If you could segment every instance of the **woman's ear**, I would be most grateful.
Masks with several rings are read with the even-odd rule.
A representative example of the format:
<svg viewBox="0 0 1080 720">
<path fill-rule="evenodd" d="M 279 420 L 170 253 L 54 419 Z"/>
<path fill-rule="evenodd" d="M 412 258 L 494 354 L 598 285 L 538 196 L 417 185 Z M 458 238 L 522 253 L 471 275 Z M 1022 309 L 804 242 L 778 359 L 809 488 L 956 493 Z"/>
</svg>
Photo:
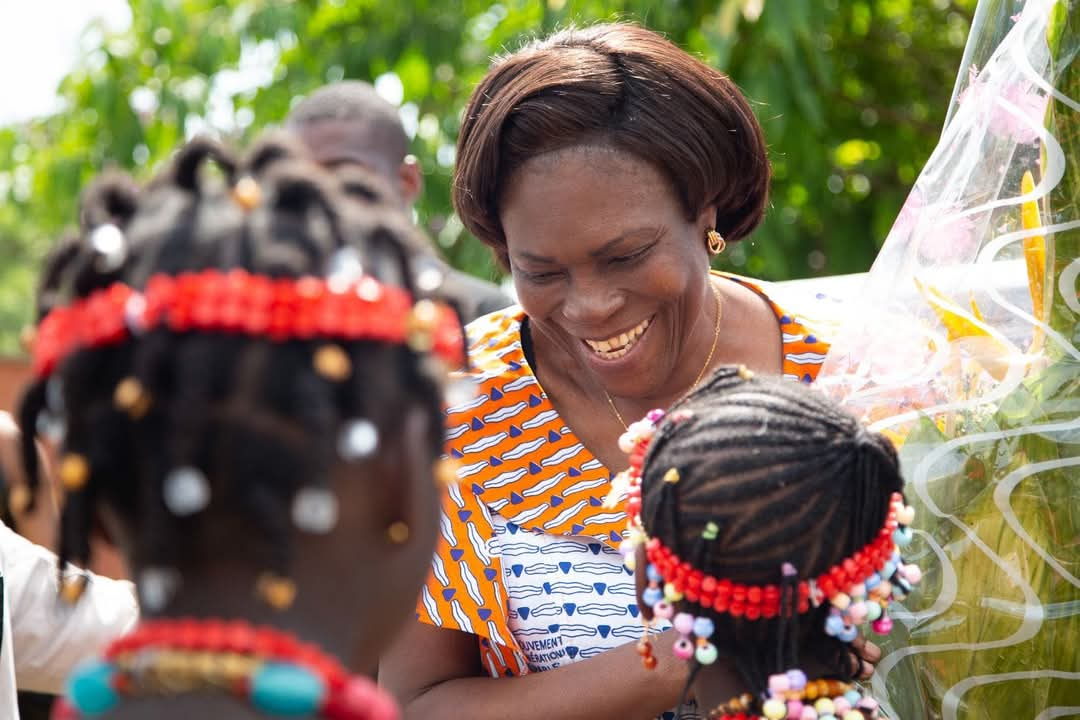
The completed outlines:
<svg viewBox="0 0 1080 720">
<path fill-rule="evenodd" d="M 705 233 L 712 229 L 716 229 L 717 219 L 717 208 L 716 204 L 708 204 L 700 211 L 696 219 L 696 224 L 703 237 Z M 719 229 L 722 234 L 725 230 Z"/>
<path fill-rule="evenodd" d="M 646 569 L 648 562 L 644 542 L 636 546 L 634 554 L 635 574 L 635 594 L 637 603 L 642 616 L 647 621 L 653 621 L 653 609 L 643 603 L 643 593 L 647 585 Z"/>
</svg>

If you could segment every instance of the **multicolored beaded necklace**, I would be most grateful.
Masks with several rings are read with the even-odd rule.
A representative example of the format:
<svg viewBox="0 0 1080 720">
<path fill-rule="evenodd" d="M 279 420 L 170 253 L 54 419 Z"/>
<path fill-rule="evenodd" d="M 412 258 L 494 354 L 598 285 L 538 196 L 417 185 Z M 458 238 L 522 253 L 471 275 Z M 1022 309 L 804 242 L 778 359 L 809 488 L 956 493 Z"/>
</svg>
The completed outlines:
<svg viewBox="0 0 1080 720">
<path fill-rule="evenodd" d="M 214 691 L 245 699 L 258 711 L 272 717 L 319 717 L 331 720 L 399 720 L 399 710 L 391 696 L 366 677 L 350 675 L 338 661 L 292 635 L 270 627 L 254 627 L 244 621 L 185 620 L 148 621 L 107 647 L 102 659 L 85 663 L 70 676 L 64 696 L 54 706 L 52 720 L 71 720 L 102 715 L 118 706 L 124 697 L 165 697 Z"/>
</svg>

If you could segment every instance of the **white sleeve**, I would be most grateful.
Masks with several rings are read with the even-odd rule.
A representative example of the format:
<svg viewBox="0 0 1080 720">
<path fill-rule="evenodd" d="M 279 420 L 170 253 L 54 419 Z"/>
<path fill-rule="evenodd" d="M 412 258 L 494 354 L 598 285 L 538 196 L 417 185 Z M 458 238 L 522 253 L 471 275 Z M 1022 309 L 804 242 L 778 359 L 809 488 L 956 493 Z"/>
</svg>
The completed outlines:
<svg viewBox="0 0 1080 720">
<path fill-rule="evenodd" d="M 3 555 L 4 585 L 13 636 L 12 641 L 17 686 L 20 690 L 59 693 L 72 668 L 83 660 L 96 656 L 110 640 L 131 630 L 139 618 L 133 583 L 91 575 L 87 588 L 80 601 L 71 608 L 58 599 L 57 559 L 53 553 L 28 541 L 0 523 L 0 551 Z"/>
</svg>

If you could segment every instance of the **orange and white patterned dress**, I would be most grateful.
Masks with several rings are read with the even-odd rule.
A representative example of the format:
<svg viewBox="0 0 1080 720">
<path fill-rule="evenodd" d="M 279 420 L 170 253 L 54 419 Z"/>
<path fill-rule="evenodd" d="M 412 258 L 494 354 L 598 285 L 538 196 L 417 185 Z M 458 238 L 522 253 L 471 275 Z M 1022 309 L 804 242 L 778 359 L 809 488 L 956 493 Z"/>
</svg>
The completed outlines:
<svg viewBox="0 0 1080 720">
<path fill-rule="evenodd" d="M 460 462 L 459 483 L 449 489 L 441 522 L 441 536 L 428 580 L 418 601 L 417 618 L 425 623 L 475 634 L 484 666 L 493 677 L 545 670 L 585 659 L 641 636 L 633 580 L 616 549 L 625 525 L 625 514 L 602 507 L 614 471 L 602 465 L 566 426 L 534 376 L 522 350 L 520 331 L 525 313 L 517 306 L 481 317 L 468 327 L 472 372 L 478 384 L 476 399 L 448 410 L 447 454 Z M 782 330 L 784 376 L 807 383 L 815 379 L 829 347 L 795 318 L 770 301 Z M 759 285 L 727 274 L 726 278 L 746 286 L 769 300 Z"/>
</svg>

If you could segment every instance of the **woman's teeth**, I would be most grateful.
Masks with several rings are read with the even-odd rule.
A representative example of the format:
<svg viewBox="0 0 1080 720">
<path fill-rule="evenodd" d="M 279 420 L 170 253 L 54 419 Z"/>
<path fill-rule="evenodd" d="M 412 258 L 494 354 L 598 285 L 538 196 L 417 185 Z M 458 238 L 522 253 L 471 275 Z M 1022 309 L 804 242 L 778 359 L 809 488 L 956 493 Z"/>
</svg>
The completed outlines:
<svg viewBox="0 0 1080 720">
<path fill-rule="evenodd" d="M 649 326 L 651 319 L 646 319 L 633 328 L 628 332 L 602 340 L 592 340 L 588 339 L 584 341 L 596 354 L 605 359 L 616 359 L 626 354 Z"/>
</svg>

